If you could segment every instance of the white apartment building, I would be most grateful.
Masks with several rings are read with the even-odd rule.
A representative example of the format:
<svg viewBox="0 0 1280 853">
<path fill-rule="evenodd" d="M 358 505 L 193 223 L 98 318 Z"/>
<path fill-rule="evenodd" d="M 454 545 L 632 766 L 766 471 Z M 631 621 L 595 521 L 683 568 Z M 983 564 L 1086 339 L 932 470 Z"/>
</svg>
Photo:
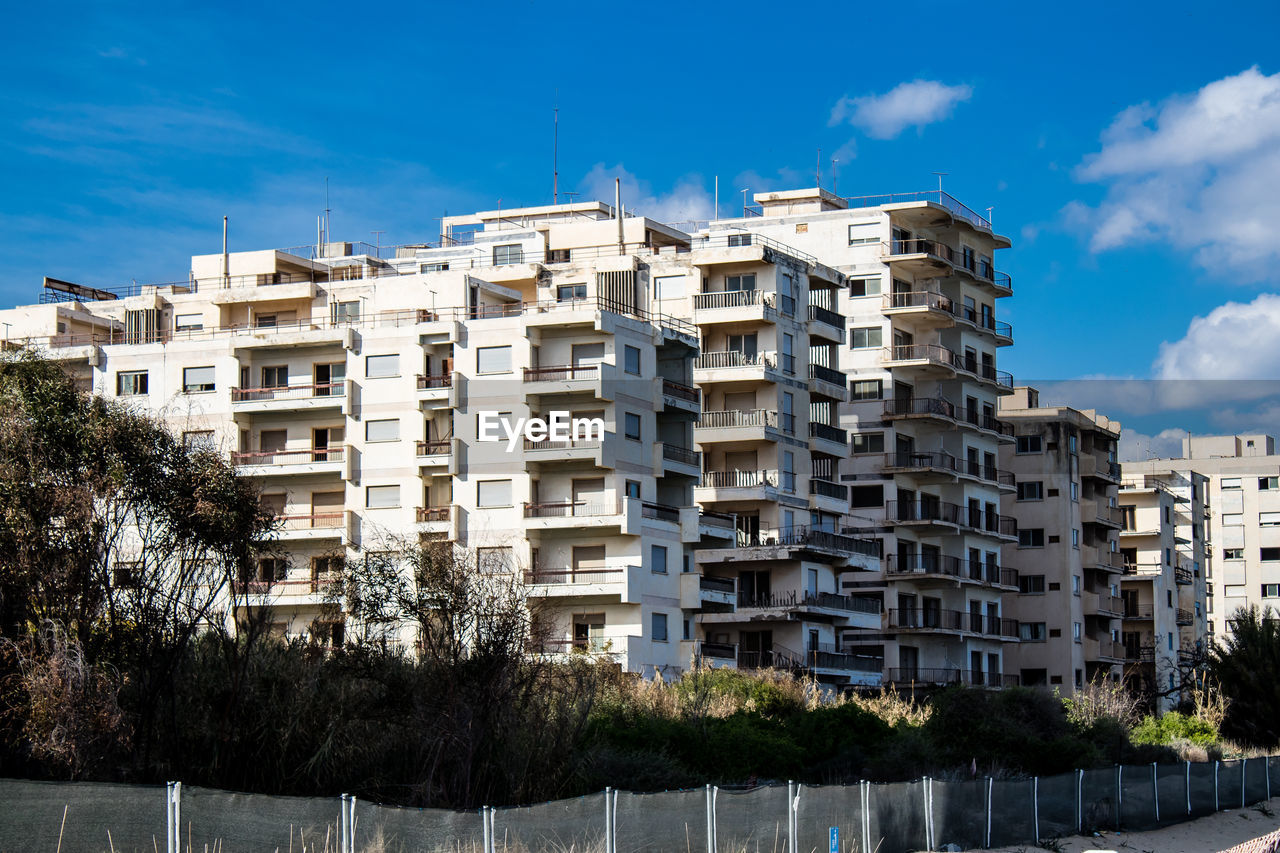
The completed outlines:
<svg viewBox="0 0 1280 853">
<path fill-rule="evenodd" d="M 1121 476 L 1116 454 L 1121 424 L 1091 410 L 1081 411 L 1065 406 L 1041 406 L 1037 389 L 1021 387 L 1000 401 L 999 417 L 1014 428 L 1015 443 L 1001 448 L 1000 463 L 1017 477 L 1016 493 L 1003 496 L 1004 512 L 1017 518 L 1019 542 L 1005 547 L 1006 560 L 1018 568 L 1019 592 L 1006 598 L 1006 610 L 1019 621 L 1021 642 L 1009 648 L 1007 671 L 1019 673 L 1023 685 L 1047 685 L 1067 696 L 1097 678 L 1119 678 L 1126 656 L 1121 634 L 1123 568 L 1118 533 L 1122 521 L 1117 496 Z"/>
<path fill-rule="evenodd" d="M 1124 569 L 1121 593 L 1124 605 L 1122 636 L 1126 657 L 1125 678 L 1160 695 L 1159 710 L 1167 710 L 1179 704 L 1180 671 L 1192 667 L 1211 641 L 1207 616 L 1205 574 L 1208 544 L 1203 533 L 1209 509 L 1206 500 L 1206 478 L 1195 472 L 1146 473 L 1124 462 L 1119 502 L 1122 522 L 1120 551 Z"/>
<path fill-rule="evenodd" d="M 1201 580 L 1205 585 L 1209 637 L 1226 637 L 1231 631 L 1230 617 L 1238 608 L 1253 606 L 1280 610 L 1280 455 L 1276 455 L 1274 437 L 1263 434 L 1188 436 L 1182 440 L 1182 457 L 1174 459 L 1150 459 L 1124 463 L 1126 474 L 1175 474 L 1205 482 L 1203 490 L 1206 513 L 1200 529 L 1190 528 L 1188 537 L 1199 536 L 1205 547 Z"/>
<path fill-rule="evenodd" d="M 675 673 L 697 657 L 717 665 L 801 667 L 833 685 L 1005 683 L 1004 651 L 1019 638 L 1001 598 L 1017 590 L 1017 574 L 1000 563 L 1000 546 L 1017 541 L 1016 525 L 999 507 L 1015 482 L 996 460 L 1013 435 L 995 412 L 1012 379 L 996 369 L 996 350 L 1012 341 L 1009 326 L 995 319 L 995 300 L 1012 292 L 990 258 L 1009 243 L 973 212 L 941 192 L 849 200 L 810 190 L 760 195 L 745 218 L 674 225 L 628 215 L 598 201 L 447 217 L 441 241 L 388 249 L 346 244 L 195 257 L 188 280 L 112 293 L 49 281 L 48 303 L 4 312 L 10 331 L 67 363 L 84 386 L 155 411 L 192 440 L 212 442 L 263 485 L 289 556 L 245 581 L 275 607 L 281 631 L 335 637 L 340 628 L 315 622 L 331 562 L 378 551 L 397 539 L 433 536 L 476 549 L 484 567 L 524 572 L 538 618 L 552 638 L 544 653 L 582 649 L 609 655 L 633 672 Z M 605 422 L 604 437 L 488 443 L 480 440 L 481 412 L 524 419 L 557 411 Z"/>
</svg>

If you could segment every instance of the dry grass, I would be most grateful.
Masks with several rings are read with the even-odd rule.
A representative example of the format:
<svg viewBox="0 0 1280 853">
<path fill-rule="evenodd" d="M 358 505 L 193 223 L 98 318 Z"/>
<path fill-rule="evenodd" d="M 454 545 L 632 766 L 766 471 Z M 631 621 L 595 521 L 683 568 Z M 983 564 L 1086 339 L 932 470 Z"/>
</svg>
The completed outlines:
<svg viewBox="0 0 1280 853">
<path fill-rule="evenodd" d="M 882 687 L 878 694 L 858 694 L 847 700 L 864 710 L 875 715 L 891 726 L 901 722 L 914 726 L 920 726 L 930 718 L 933 709 L 927 704 L 918 700 L 913 696 L 899 693 Z"/>
</svg>

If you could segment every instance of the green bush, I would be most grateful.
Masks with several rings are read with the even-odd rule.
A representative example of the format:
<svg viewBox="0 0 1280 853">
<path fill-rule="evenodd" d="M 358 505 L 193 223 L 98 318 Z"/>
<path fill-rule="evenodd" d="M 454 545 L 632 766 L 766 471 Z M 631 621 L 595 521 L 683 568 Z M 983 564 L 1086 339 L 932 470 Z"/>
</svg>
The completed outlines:
<svg viewBox="0 0 1280 853">
<path fill-rule="evenodd" d="M 1198 718 L 1175 711 L 1170 711 L 1159 717 L 1147 716 L 1132 730 L 1131 739 L 1135 745 L 1167 745 L 1177 741 L 1188 741 L 1196 746 L 1206 747 L 1216 744 L 1218 740 L 1218 732 L 1211 724 Z"/>
</svg>

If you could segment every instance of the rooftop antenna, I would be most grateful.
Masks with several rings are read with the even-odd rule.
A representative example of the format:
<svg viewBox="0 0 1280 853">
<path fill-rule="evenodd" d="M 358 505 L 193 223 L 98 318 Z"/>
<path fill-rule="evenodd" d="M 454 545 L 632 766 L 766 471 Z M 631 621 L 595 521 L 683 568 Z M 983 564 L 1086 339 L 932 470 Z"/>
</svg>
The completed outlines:
<svg viewBox="0 0 1280 853">
<path fill-rule="evenodd" d="M 557 88 L 553 116 L 553 204 L 558 205 L 558 99 L 558 90 Z"/>
<path fill-rule="evenodd" d="M 749 188 L 743 188 L 741 191 L 743 195 L 743 211 L 742 216 L 745 218 L 747 215 L 747 193 L 749 192 Z"/>
<path fill-rule="evenodd" d="M 714 184 L 714 219 L 719 220 L 719 183 L 718 176 L 716 174 Z"/>
<path fill-rule="evenodd" d="M 832 158 L 831 162 L 832 166 L 833 187 L 832 194 L 838 196 L 838 158 Z"/>
<path fill-rule="evenodd" d="M 818 148 L 817 151 L 816 171 L 815 173 L 816 185 L 820 190 L 821 186 L 821 148 Z"/>
<path fill-rule="evenodd" d="M 943 191 L 943 176 L 950 174 L 946 172 L 933 171 L 932 174 L 938 177 L 938 191 L 940 195 Z"/>
<path fill-rule="evenodd" d="M 327 257 L 327 244 L 331 241 L 330 218 L 331 210 L 329 196 L 329 179 L 327 175 L 325 178 L 325 201 L 326 205 L 325 209 L 324 228 L 324 245 L 322 249 L 322 257 Z"/>
<path fill-rule="evenodd" d="M 378 254 L 380 257 L 380 236 L 386 231 L 378 230 L 369 232 L 375 236 L 375 246 Z"/>
<path fill-rule="evenodd" d="M 992 216 L 993 206 L 986 208 L 987 215 L 988 213 L 987 219 L 989 223 L 993 222 Z"/>
</svg>

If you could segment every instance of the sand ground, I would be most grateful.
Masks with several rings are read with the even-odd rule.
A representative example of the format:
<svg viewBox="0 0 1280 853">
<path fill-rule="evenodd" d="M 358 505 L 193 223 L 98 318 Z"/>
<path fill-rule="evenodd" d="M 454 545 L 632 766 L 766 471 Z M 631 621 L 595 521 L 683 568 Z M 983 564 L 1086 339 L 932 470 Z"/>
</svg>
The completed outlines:
<svg viewBox="0 0 1280 853">
<path fill-rule="evenodd" d="M 1070 837 L 1059 840 L 1060 847 L 1047 848 L 1074 853 L 1112 851 L 1119 853 L 1215 853 L 1266 834 L 1280 828 L 1280 796 L 1243 809 L 1226 810 L 1209 816 L 1149 832 L 1108 832 L 1096 837 Z M 1031 853 L 1044 847 L 1027 844 L 997 849 L 997 853 Z"/>
</svg>

